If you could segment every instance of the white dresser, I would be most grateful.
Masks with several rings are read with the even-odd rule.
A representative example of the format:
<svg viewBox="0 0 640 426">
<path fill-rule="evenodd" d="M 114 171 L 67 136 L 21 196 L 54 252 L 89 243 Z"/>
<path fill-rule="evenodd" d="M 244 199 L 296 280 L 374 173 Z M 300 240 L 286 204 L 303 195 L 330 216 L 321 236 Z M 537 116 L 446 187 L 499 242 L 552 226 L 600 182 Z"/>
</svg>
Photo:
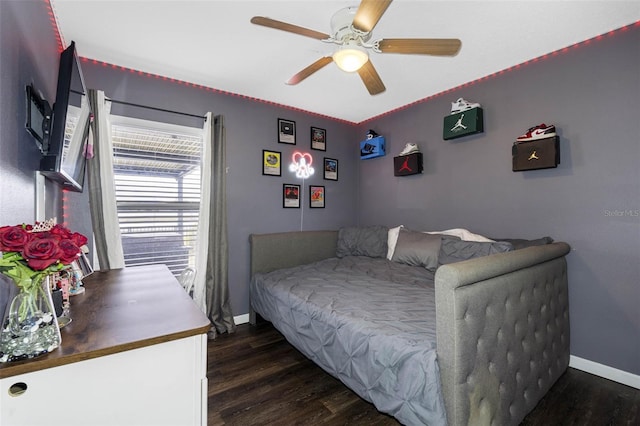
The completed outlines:
<svg viewBox="0 0 640 426">
<path fill-rule="evenodd" d="M 71 299 L 71 323 L 61 330 L 63 345 L 51 353 L 31 360 L 0 364 L 0 426 L 71 425 L 202 425 L 207 425 L 207 334 L 210 324 L 165 266 L 146 266 L 95 273 L 84 280 L 86 292 Z"/>
</svg>

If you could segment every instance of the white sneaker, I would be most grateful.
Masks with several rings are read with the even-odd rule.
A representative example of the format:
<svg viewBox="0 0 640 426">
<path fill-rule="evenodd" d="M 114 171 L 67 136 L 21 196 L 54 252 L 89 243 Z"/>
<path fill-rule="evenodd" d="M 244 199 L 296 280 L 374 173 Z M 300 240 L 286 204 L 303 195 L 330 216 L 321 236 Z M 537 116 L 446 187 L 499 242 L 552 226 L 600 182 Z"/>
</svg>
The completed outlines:
<svg viewBox="0 0 640 426">
<path fill-rule="evenodd" d="M 399 156 L 403 156 L 418 152 L 419 152 L 419 149 L 416 143 L 407 143 L 404 148 L 400 153 Z"/>
<path fill-rule="evenodd" d="M 464 98 L 459 98 L 456 102 L 452 102 L 451 105 L 451 114 L 455 114 L 461 112 L 474 108 L 482 106 L 478 103 L 475 103 L 469 102 L 463 99 Z"/>
</svg>

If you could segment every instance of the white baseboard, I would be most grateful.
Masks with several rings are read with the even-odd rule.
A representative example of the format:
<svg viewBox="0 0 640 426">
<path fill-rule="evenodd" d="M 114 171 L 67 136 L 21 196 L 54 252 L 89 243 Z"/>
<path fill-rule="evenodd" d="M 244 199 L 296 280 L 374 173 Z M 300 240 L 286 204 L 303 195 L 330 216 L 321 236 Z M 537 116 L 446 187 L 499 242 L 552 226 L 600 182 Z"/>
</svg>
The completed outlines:
<svg viewBox="0 0 640 426">
<path fill-rule="evenodd" d="M 571 355 L 569 365 L 570 367 L 596 375 L 637 389 L 640 389 L 640 375 L 636 375 L 631 373 L 601 364 L 588 360 Z"/>
<path fill-rule="evenodd" d="M 237 315 L 239 316 L 234 316 L 234 323 L 237 325 L 248 323 L 249 323 L 249 314 L 247 313 L 248 314 Z"/>
</svg>

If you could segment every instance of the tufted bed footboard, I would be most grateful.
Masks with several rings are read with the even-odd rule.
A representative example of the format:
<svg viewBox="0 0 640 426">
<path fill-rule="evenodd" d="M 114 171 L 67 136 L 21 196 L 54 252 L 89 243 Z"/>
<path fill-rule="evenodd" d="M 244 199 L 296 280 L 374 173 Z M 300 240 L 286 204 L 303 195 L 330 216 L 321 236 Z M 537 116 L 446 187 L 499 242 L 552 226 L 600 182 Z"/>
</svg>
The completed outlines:
<svg viewBox="0 0 640 426">
<path fill-rule="evenodd" d="M 570 251 L 567 243 L 554 243 L 441 266 L 435 274 L 436 291 L 437 351 L 448 421 L 449 425 L 518 425 L 566 369 L 569 362 L 569 325 L 568 292 L 565 255 Z"/>
<path fill-rule="evenodd" d="M 568 294 L 565 255 L 571 250 L 566 243 L 552 243 L 440 266 L 435 275 L 435 314 L 437 345 L 437 360 L 448 425 L 516 425 L 525 417 L 566 369 L 569 361 L 569 335 Z M 303 231 L 271 234 L 251 234 L 251 276 L 335 257 L 338 231 Z M 256 316 L 251 305 L 250 321 L 255 324 Z"/>
</svg>

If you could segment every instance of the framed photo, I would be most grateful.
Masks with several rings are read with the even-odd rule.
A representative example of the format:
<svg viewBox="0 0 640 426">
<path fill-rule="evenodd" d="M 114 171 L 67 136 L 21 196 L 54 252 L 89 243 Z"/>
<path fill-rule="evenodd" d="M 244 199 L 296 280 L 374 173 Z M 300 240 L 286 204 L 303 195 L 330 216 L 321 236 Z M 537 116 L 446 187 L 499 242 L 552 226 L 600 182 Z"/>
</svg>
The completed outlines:
<svg viewBox="0 0 640 426">
<path fill-rule="evenodd" d="M 290 120 L 280 119 L 279 117 L 278 122 L 278 142 L 281 143 L 292 144 L 296 145 L 296 133 L 295 122 Z"/>
<path fill-rule="evenodd" d="M 263 150 L 262 161 L 262 175 L 281 176 L 281 152 L 268 150 Z"/>
<path fill-rule="evenodd" d="M 325 157 L 324 160 L 323 169 L 324 173 L 323 178 L 326 180 L 331 180 L 338 181 L 338 161 L 339 160 Z"/>
<path fill-rule="evenodd" d="M 309 203 L 310 208 L 325 208 L 325 186 L 319 186 L 309 185 L 309 199 L 310 205 Z"/>
<path fill-rule="evenodd" d="M 311 127 L 311 149 L 323 151 L 326 151 L 326 130 L 321 128 Z"/>
<path fill-rule="evenodd" d="M 283 208 L 300 208 L 300 185 L 294 184 L 283 184 Z"/>
</svg>

